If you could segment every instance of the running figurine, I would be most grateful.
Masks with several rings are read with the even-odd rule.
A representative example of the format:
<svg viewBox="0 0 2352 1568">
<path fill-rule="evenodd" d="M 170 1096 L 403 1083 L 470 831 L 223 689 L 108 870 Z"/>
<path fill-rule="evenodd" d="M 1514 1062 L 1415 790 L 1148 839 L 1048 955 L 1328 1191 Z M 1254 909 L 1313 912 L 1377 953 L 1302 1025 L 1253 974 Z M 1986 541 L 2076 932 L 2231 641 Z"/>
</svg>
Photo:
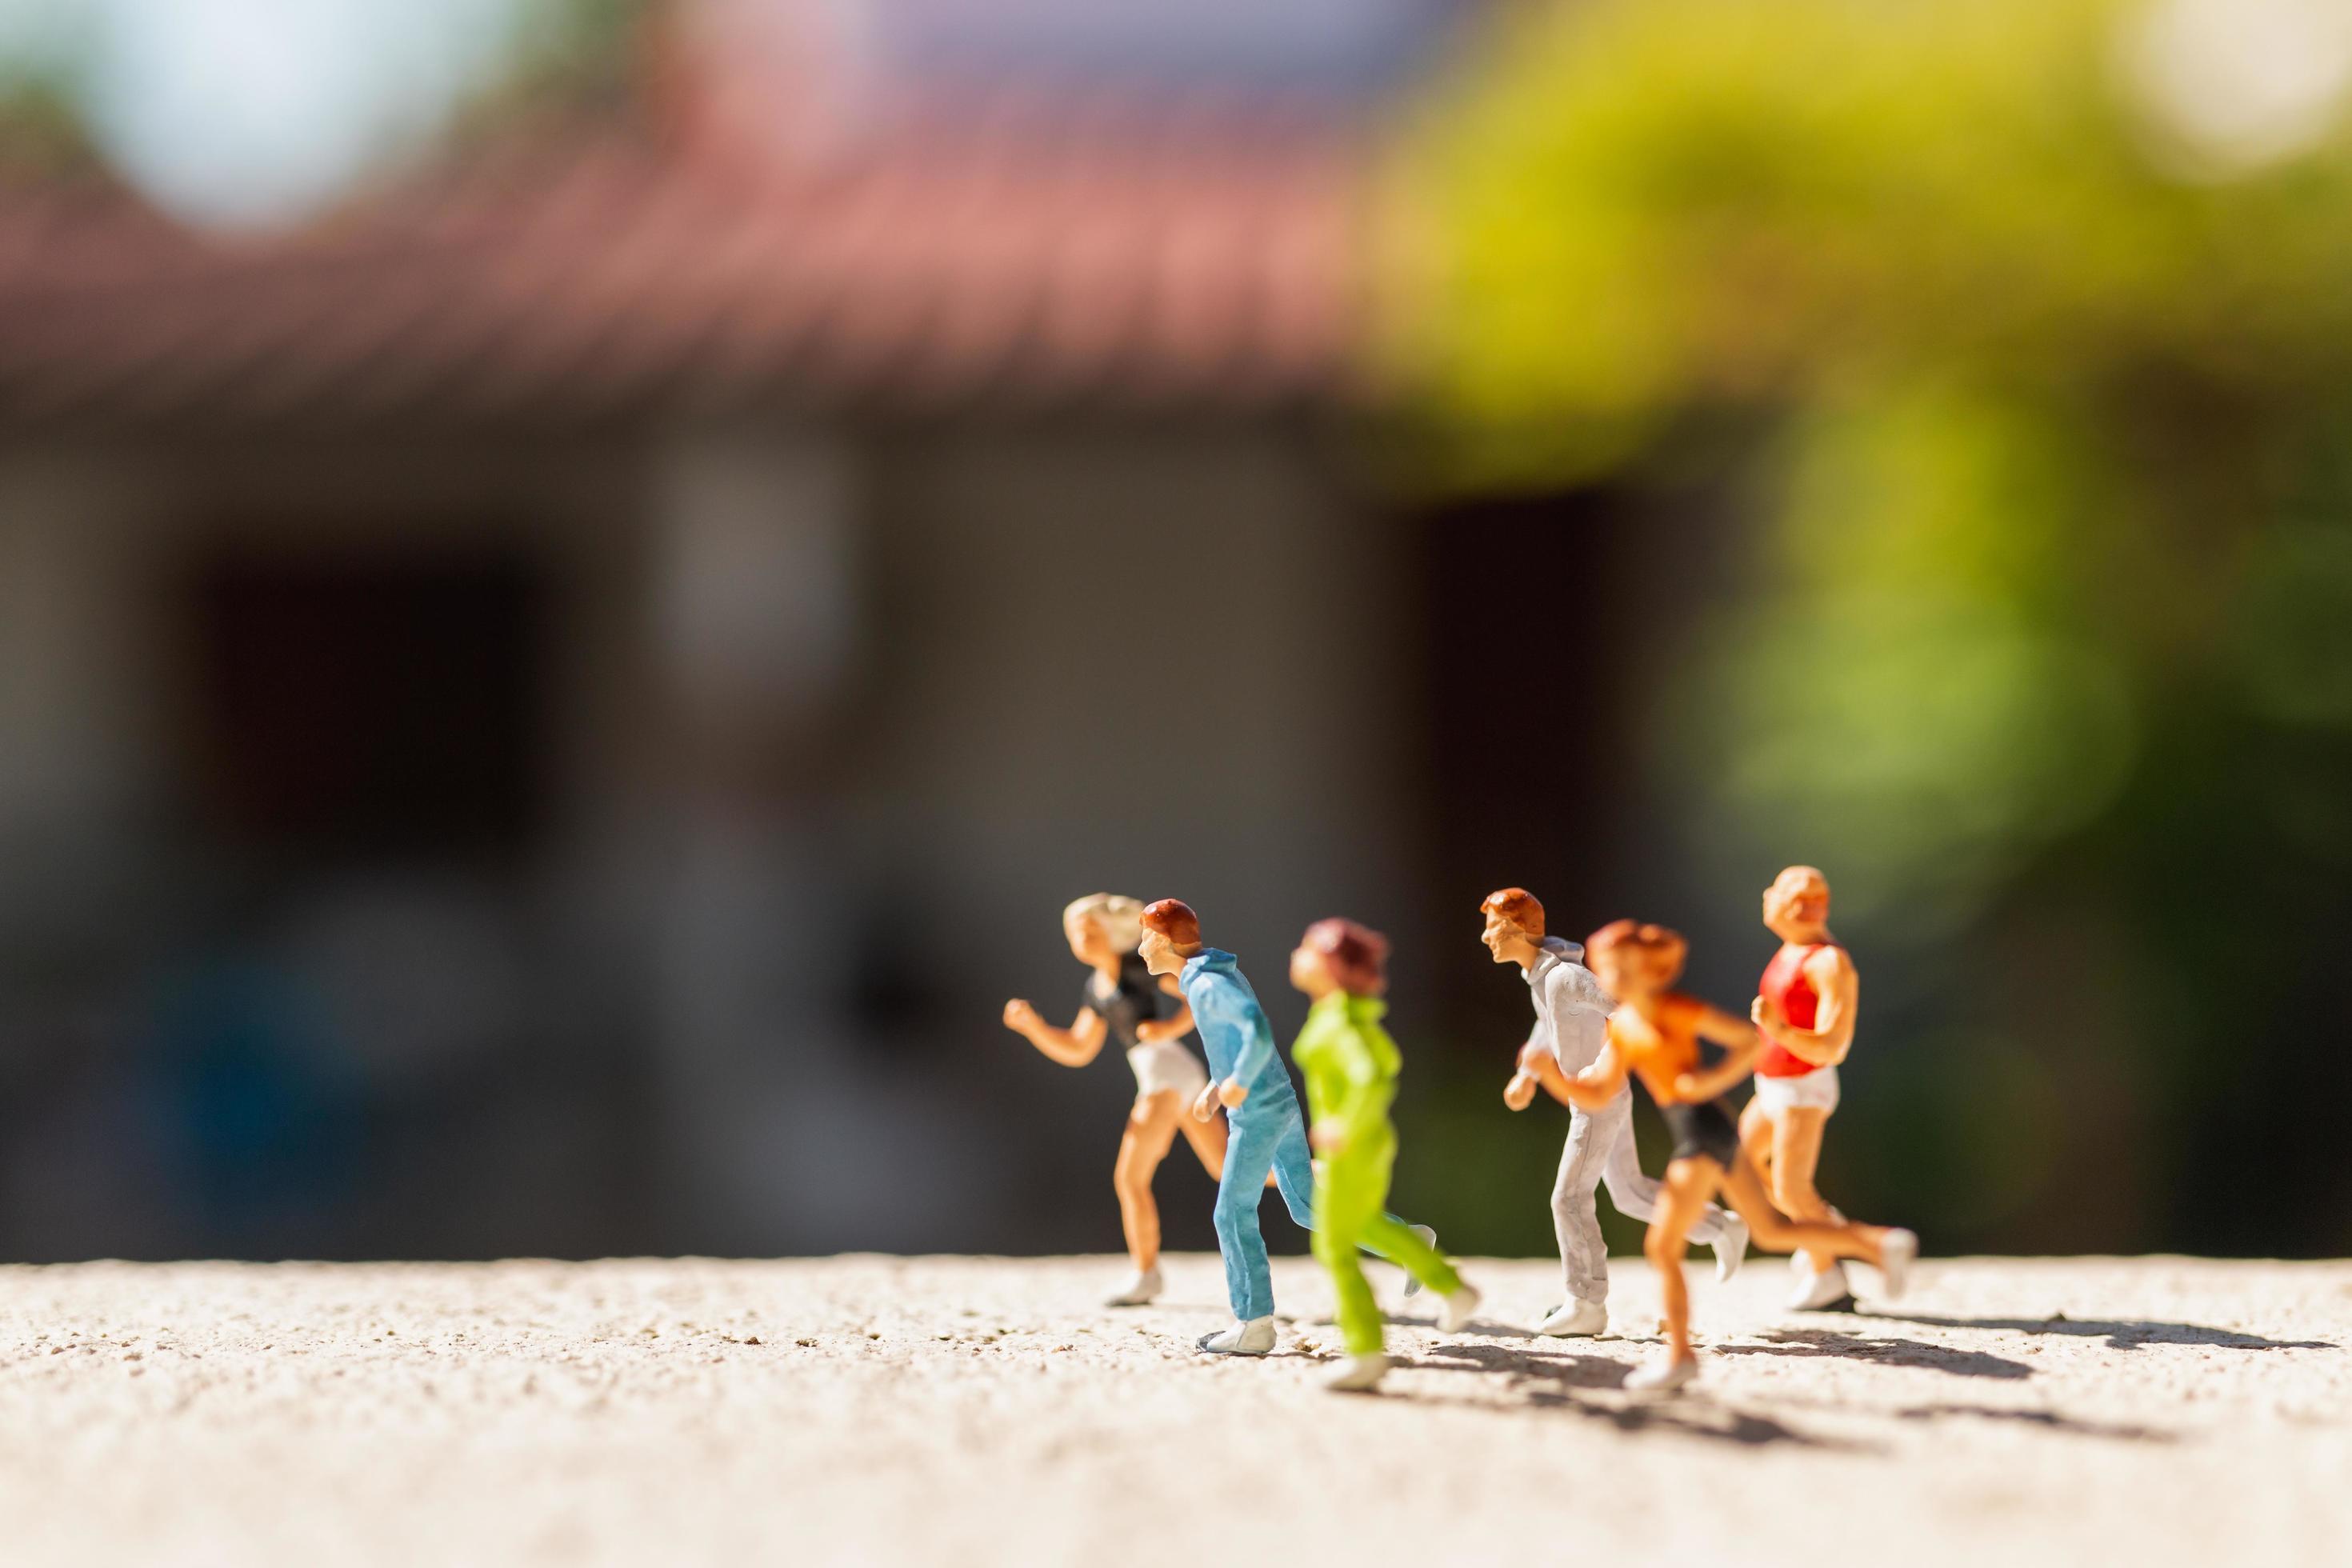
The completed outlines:
<svg viewBox="0 0 2352 1568">
<path fill-rule="evenodd" d="M 1640 1170 L 1633 1131 L 1631 1087 L 1597 1111 L 1578 1108 L 1564 1089 L 1565 1079 L 1591 1066 L 1601 1053 L 1612 1003 L 1592 973 L 1581 964 L 1581 947 L 1547 933 L 1544 906 L 1524 888 L 1507 888 L 1490 894 L 1479 908 L 1486 920 L 1481 939 L 1497 963 L 1515 963 L 1522 970 L 1534 1005 L 1536 1026 L 1518 1053 L 1517 1070 L 1505 1089 L 1505 1102 L 1514 1112 L 1528 1108 L 1538 1085 L 1570 1109 L 1570 1124 L 1550 1202 L 1565 1283 L 1565 1301 L 1537 1327 L 1539 1333 L 1557 1336 L 1597 1335 L 1607 1330 L 1608 1260 L 1595 1207 L 1596 1188 L 1605 1183 L 1616 1210 L 1646 1225 L 1656 1214 L 1661 1187 Z M 1718 1280 L 1728 1280 L 1741 1266 L 1748 1231 L 1739 1217 L 1708 1203 L 1691 1229 L 1691 1238 L 1714 1248 Z"/>
<path fill-rule="evenodd" d="M 1828 930 L 1830 888 L 1822 872 L 1810 866 L 1792 866 L 1782 870 L 1762 895 L 1762 921 L 1783 943 L 1763 973 L 1750 1016 L 1765 1039 L 1754 1065 L 1754 1094 L 1740 1120 L 1741 1142 L 1781 1212 L 1799 1219 L 1830 1218 L 1836 1215 L 1815 1190 L 1814 1177 L 1827 1121 L 1841 1100 L 1838 1070 L 1853 1042 L 1858 1003 L 1858 975 L 1851 958 Z M 1799 1279 L 1789 1306 L 1796 1310 L 1837 1310 L 1853 1305 L 1843 1262 L 1830 1254 L 1808 1250 L 1791 1260 Z"/>
<path fill-rule="evenodd" d="M 1196 1121 L 1184 1113 L 1208 1079 L 1200 1060 L 1178 1041 L 1192 1026 L 1190 1010 L 1180 1002 L 1173 1016 L 1159 1017 L 1159 991 L 1176 994 L 1172 982 L 1156 982 L 1138 953 L 1142 905 L 1132 898 L 1099 893 L 1076 900 L 1064 910 L 1063 925 L 1072 953 L 1091 969 L 1080 1012 L 1067 1029 L 1052 1026 L 1024 999 L 1006 1003 L 1003 1021 L 1049 1058 L 1068 1067 L 1085 1067 L 1097 1056 L 1107 1038 L 1117 1039 L 1136 1076 L 1138 1090 L 1120 1143 L 1113 1177 L 1134 1277 L 1108 1300 L 1110 1306 L 1144 1305 L 1162 1289 L 1160 1217 L 1152 1190 L 1153 1177 L 1181 1129 L 1213 1181 L 1221 1175 L 1227 1139 L 1223 1121 Z"/>
<path fill-rule="evenodd" d="M 1383 1316 L 1356 1252 L 1364 1246 L 1391 1258 L 1443 1300 L 1442 1327 L 1454 1331 L 1467 1322 L 1481 1298 L 1430 1243 L 1384 1212 L 1398 1142 L 1389 1114 L 1402 1062 L 1397 1047 L 1381 1025 L 1388 942 L 1379 934 L 1346 920 L 1328 919 L 1309 927 L 1290 959 L 1290 982 L 1313 1002 L 1292 1054 L 1306 1080 L 1310 1146 L 1319 1158 L 1314 1186 L 1314 1253 L 1331 1275 L 1337 1303 L 1336 1318 L 1349 1357 L 1327 1385 L 1338 1391 L 1374 1390 L 1391 1363 L 1385 1353 Z"/>
<path fill-rule="evenodd" d="M 1174 975 L 1199 1028 L 1214 1079 L 1199 1091 L 1192 1116 L 1206 1122 L 1222 1102 L 1229 1113 L 1229 1141 L 1213 1215 L 1236 1323 L 1198 1342 L 1210 1353 L 1265 1355 L 1276 1345 L 1271 1279 L 1258 1216 L 1259 1202 L 1269 1171 L 1295 1222 L 1312 1229 L 1313 1174 L 1304 1124 L 1295 1091 L 1276 1056 L 1271 1026 L 1232 953 L 1203 945 L 1196 914 L 1180 900 L 1161 900 L 1144 909 L 1139 952 L 1153 975 Z M 1475 1300 L 1456 1310 L 1448 1303 L 1448 1327 L 1459 1328 Z M 1434 1235 L 1423 1228 L 1419 1238 L 1433 1242 Z"/>
<path fill-rule="evenodd" d="M 1686 1384 L 1698 1370 L 1688 1335 L 1688 1292 L 1682 1264 L 1688 1236 L 1710 1199 L 1721 1192 L 1746 1220 L 1758 1245 L 1776 1252 L 1811 1250 L 1834 1257 L 1861 1258 L 1879 1268 L 1888 1298 L 1900 1297 L 1918 1241 L 1911 1232 L 1833 1219 L 1791 1220 L 1774 1208 L 1719 1096 L 1747 1076 L 1759 1042 L 1751 1025 L 1671 988 L 1683 972 L 1687 945 L 1678 932 L 1624 919 L 1593 934 L 1586 947 L 1595 974 L 1619 1003 L 1608 1022 L 1608 1042 L 1592 1066 L 1563 1080 L 1568 1099 L 1591 1112 L 1601 1110 L 1624 1089 L 1629 1075 L 1640 1078 L 1664 1113 L 1675 1142 L 1644 1249 L 1660 1278 L 1665 1310 L 1666 1354 L 1627 1379 L 1629 1390 L 1665 1390 Z M 1728 1055 L 1712 1069 L 1702 1066 L 1701 1037 L 1725 1047 Z"/>
</svg>

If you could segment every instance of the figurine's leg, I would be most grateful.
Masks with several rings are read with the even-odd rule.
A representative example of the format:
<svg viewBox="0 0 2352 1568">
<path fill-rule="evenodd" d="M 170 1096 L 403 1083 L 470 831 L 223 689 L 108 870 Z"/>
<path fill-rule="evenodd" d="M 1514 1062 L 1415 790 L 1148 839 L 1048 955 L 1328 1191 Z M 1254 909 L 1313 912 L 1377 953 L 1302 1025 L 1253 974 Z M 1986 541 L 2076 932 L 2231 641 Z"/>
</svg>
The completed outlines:
<svg viewBox="0 0 2352 1568">
<path fill-rule="evenodd" d="M 1749 1226 L 1754 1241 L 1767 1250 L 1780 1253 L 1819 1252 L 1837 1258 L 1854 1258 L 1882 1267 L 1881 1244 L 1889 1234 L 1888 1228 L 1840 1220 L 1803 1220 L 1788 1218 L 1774 1206 L 1761 1180 L 1743 1155 L 1724 1177 L 1724 1194 Z"/>
<path fill-rule="evenodd" d="M 1317 1185 L 1303 1120 L 1294 1115 L 1278 1148 L 1274 1167 L 1275 1181 L 1295 1222 L 1310 1230 L 1316 1227 L 1315 1193 Z M 1386 1260 L 1404 1266 L 1404 1258 L 1396 1253 L 1391 1237 L 1400 1233 L 1409 1237 L 1413 1245 L 1427 1247 L 1399 1216 L 1382 1212 L 1377 1217 L 1385 1223 L 1369 1227 L 1363 1247 Z"/>
<path fill-rule="evenodd" d="M 1350 1151 L 1328 1158 L 1314 1196 L 1316 1226 L 1311 1240 L 1312 1251 L 1330 1274 L 1336 1300 L 1336 1321 L 1348 1352 L 1352 1356 L 1379 1355 L 1384 1349 L 1383 1319 L 1357 1253 L 1361 1227 L 1378 1213 L 1385 1187 L 1385 1170 L 1368 1170 L 1370 1152 Z"/>
<path fill-rule="evenodd" d="M 1654 1216 L 1662 1189 L 1660 1184 L 1641 1170 L 1630 1097 L 1622 1097 L 1602 1112 L 1593 1114 L 1597 1131 L 1608 1140 L 1601 1179 L 1618 1213 L 1646 1225 Z M 1727 1215 L 1719 1206 L 1710 1201 L 1689 1231 L 1692 1242 L 1711 1247 L 1724 1236 Z"/>
<path fill-rule="evenodd" d="M 1291 1114 L 1276 1146 L 1274 1161 L 1274 1177 L 1283 1200 L 1295 1223 L 1312 1231 L 1316 1225 L 1316 1182 L 1310 1149 L 1302 1116 Z"/>
<path fill-rule="evenodd" d="M 1598 1223 L 1594 1195 L 1601 1178 L 1607 1152 L 1605 1125 L 1582 1110 L 1573 1112 L 1551 1201 L 1566 1295 L 1570 1302 L 1604 1306 L 1608 1296 L 1607 1248 Z"/>
<path fill-rule="evenodd" d="M 1773 1118 L 1772 1154 L 1767 1186 L 1774 1205 L 1791 1218 L 1805 1220 L 1829 1219 L 1831 1211 L 1816 1191 L 1814 1177 L 1829 1112 L 1808 1107 L 1789 1107 Z M 1821 1250 L 1808 1248 L 1806 1259 L 1816 1274 L 1831 1267 L 1835 1258 Z"/>
<path fill-rule="evenodd" d="M 1221 1114 L 1203 1123 L 1184 1113 L 1179 1117 L 1178 1123 L 1193 1151 L 1213 1181 L 1221 1179 L 1228 1143 L 1228 1131 L 1225 1120 Z"/>
<path fill-rule="evenodd" d="M 1170 1089 L 1138 1098 L 1126 1126 L 1114 1171 L 1114 1186 L 1118 1199 L 1128 1249 L 1139 1276 L 1151 1272 L 1159 1261 L 1161 1225 L 1151 1185 L 1153 1176 L 1172 1144 L 1182 1110 L 1178 1091 Z"/>
<path fill-rule="evenodd" d="M 1274 1307 L 1271 1279 L 1257 1209 L 1266 1174 L 1284 1135 L 1286 1123 L 1296 1129 L 1296 1114 L 1265 1118 L 1244 1116 L 1231 1120 L 1227 1152 L 1213 1214 L 1227 1279 L 1229 1295 L 1236 1318 L 1245 1322 L 1271 1315 Z"/>
<path fill-rule="evenodd" d="M 1713 1194 L 1721 1175 L 1721 1167 L 1705 1155 L 1673 1160 L 1666 1168 L 1658 1211 L 1645 1237 L 1643 1251 L 1659 1277 L 1670 1362 L 1687 1364 L 1695 1360 L 1688 1337 L 1688 1289 L 1683 1268 L 1691 1226 Z"/>
</svg>

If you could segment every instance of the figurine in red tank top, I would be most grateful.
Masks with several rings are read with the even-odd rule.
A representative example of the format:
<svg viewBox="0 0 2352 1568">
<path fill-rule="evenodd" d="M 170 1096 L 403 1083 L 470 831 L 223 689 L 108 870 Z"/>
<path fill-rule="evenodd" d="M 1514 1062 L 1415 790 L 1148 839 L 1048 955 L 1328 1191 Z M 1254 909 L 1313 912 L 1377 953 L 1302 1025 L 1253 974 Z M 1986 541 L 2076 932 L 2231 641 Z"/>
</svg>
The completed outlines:
<svg viewBox="0 0 2352 1568">
<path fill-rule="evenodd" d="M 1766 1180 L 1776 1206 L 1793 1218 L 1814 1221 L 1836 1216 L 1815 1190 L 1814 1177 L 1826 1122 L 1840 1102 L 1837 1067 L 1851 1047 L 1858 1003 L 1858 977 L 1854 964 L 1828 929 L 1830 889 L 1822 871 L 1809 866 L 1792 866 L 1782 870 L 1762 895 L 1762 921 L 1783 943 L 1764 972 L 1750 1014 L 1763 1038 L 1754 1067 L 1754 1094 L 1740 1120 L 1741 1146 Z M 1835 1310 L 1852 1306 L 1851 1289 L 1842 1262 L 1825 1253 L 1805 1252 L 1791 1259 L 1800 1278 L 1790 1305 L 1795 1310 Z"/>
</svg>

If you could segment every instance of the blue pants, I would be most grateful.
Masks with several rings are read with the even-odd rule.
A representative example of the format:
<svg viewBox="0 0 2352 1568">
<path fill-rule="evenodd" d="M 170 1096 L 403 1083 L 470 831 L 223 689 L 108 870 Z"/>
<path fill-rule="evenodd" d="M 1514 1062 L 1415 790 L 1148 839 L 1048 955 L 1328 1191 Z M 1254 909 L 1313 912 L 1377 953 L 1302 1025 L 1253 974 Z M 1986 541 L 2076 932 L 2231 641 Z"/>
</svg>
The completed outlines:
<svg viewBox="0 0 2352 1568">
<path fill-rule="evenodd" d="M 1276 1093 L 1270 1097 L 1279 1103 L 1261 1104 L 1257 1094 L 1230 1117 L 1228 1146 L 1214 1210 L 1214 1222 L 1225 1270 L 1230 1301 L 1236 1318 L 1244 1321 L 1271 1315 L 1275 1310 L 1270 1271 L 1259 1219 L 1259 1204 L 1269 1170 L 1293 1220 L 1303 1228 L 1313 1230 L 1313 1173 L 1304 1121 L 1294 1094 Z"/>
</svg>

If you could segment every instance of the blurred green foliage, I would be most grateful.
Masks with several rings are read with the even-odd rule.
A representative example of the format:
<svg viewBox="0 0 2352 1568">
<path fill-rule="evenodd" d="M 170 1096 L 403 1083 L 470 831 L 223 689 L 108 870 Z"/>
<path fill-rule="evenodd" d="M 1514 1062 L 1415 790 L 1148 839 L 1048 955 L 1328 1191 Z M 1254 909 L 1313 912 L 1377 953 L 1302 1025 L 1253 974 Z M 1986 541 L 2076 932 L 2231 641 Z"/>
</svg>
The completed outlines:
<svg viewBox="0 0 2352 1568">
<path fill-rule="evenodd" d="M 1686 813 L 1701 877 L 1746 910 L 1771 865 L 1811 858 L 1832 872 L 1842 933 L 1865 953 L 1864 1106 L 1851 1093 L 1831 1153 L 1953 1243 L 2306 1251 L 2352 1248 L 2352 1173 L 2269 1133 L 2273 1118 L 2352 1093 L 2330 975 L 2352 928 L 2352 143 L 2339 100 L 2352 74 L 2352 35 L 2322 5 L 2095 0 L 1588 0 L 1512 11 L 1412 125 L 1396 156 L 1381 356 L 1434 428 L 1452 484 L 1673 489 L 1699 459 L 1748 524 L 1728 591 L 1662 632 L 1653 775 Z"/>
</svg>

